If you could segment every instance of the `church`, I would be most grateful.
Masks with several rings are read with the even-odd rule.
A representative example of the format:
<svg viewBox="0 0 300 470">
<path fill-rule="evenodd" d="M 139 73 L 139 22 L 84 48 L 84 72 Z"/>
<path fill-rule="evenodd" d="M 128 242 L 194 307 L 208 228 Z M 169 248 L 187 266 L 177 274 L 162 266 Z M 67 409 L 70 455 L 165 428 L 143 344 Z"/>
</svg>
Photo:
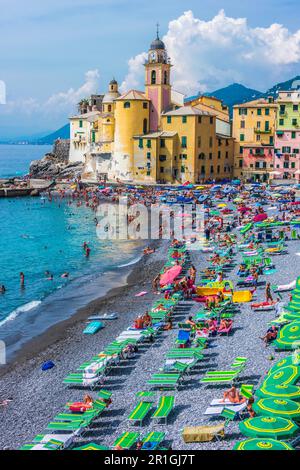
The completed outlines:
<svg viewBox="0 0 300 470">
<path fill-rule="evenodd" d="M 113 79 L 104 95 L 93 95 L 78 115 L 70 118 L 70 162 L 80 161 L 84 163 L 84 180 L 105 179 L 111 181 L 146 183 L 199 183 L 209 180 L 219 180 L 231 178 L 233 169 L 233 140 L 231 136 L 231 127 L 228 107 L 214 97 L 199 96 L 185 100 L 183 94 L 174 90 L 171 83 L 172 65 L 164 43 L 157 32 L 157 36 L 150 46 L 147 59 L 145 63 L 145 90 L 141 91 L 132 89 L 120 95 L 117 81 Z"/>
</svg>

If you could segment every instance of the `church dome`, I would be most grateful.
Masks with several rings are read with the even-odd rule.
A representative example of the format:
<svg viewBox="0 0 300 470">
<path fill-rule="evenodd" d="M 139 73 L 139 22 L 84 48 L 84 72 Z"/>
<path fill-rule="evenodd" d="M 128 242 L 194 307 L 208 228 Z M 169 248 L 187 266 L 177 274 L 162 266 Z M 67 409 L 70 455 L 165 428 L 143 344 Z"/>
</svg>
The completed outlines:
<svg viewBox="0 0 300 470">
<path fill-rule="evenodd" d="M 165 46 L 164 42 L 159 39 L 159 37 L 158 37 L 151 43 L 150 48 L 150 50 L 165 50 Z"/>
</svg>

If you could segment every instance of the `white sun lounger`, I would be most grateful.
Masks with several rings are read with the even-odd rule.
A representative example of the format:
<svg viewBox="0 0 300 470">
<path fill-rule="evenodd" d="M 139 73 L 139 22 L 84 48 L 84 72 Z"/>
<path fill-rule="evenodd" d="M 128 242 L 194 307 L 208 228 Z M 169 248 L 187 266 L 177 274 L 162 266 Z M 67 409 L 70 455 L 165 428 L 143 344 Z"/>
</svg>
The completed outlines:
<svg viewBox="0 0 300 470">
<path fill-rule="evenodd" d="M 224 409 L 225 408 L 229 410 L 233 411 L 236 413 L 240 412 L 246 409 L 247 405 L 246 403 L 241 403 L 243 404 L 235 405 L 230 405 L 216 406 L 212 406 L 208 407 L 204 414 L 205 415 L 218 415 L 222 413 Z"/>
</svg>

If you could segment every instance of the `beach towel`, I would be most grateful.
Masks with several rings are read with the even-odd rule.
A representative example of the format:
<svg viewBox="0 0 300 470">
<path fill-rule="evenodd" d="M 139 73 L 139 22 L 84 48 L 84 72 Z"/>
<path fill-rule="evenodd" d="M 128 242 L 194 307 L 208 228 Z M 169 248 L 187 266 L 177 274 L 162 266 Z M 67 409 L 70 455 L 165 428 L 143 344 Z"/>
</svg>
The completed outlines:
<svg viewBox="0 0 300 470">
<path fill-rule="evenodd" d="M 145 291 L 143 291 L 135 295 L 135 297 L 140 297 L 144 296 L 149 292 Z"/>
</svg>

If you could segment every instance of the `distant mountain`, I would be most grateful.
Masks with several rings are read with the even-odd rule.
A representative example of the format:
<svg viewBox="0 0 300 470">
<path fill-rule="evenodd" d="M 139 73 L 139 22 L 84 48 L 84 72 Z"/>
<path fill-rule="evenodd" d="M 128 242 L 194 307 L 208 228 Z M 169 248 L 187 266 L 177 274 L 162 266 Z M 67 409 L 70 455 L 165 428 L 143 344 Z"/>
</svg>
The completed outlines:
<svg viewBox="0 0 300 470">
<path fill-rule="evenodd" d="M 264 93 L 264 97 L 272 96 L 275 100 L 277 98 L 279 90 L 280 91 L 285 91 L 300 88 L 300 76 L 297 76 L 285 82 L 280 83 L 275 85 Z"/>
<path fill-rule="evenodd" d="M 257 99 L 264 95 L 262 92 L 249 88 L 248 88 L 243 85 L 236 83 L 228 86 L 224 88 L 219 89 L 210 93 L 204 94 L 207 96 L 212 96 L 224 101 L 225 104 L 232 108 L 236 104 L 241 104 L 241 103 Z"/>
<path fill-rule="evenodd" d="M 69 139 L 70 137 L 70 126 L 71 125 L 67 124 L 56 131 L 50 134 L 36 140 L 34 143 L 42 145 L 47 144 L 52 145 L 57 138 L 64 139 Z"/>
</svg>

